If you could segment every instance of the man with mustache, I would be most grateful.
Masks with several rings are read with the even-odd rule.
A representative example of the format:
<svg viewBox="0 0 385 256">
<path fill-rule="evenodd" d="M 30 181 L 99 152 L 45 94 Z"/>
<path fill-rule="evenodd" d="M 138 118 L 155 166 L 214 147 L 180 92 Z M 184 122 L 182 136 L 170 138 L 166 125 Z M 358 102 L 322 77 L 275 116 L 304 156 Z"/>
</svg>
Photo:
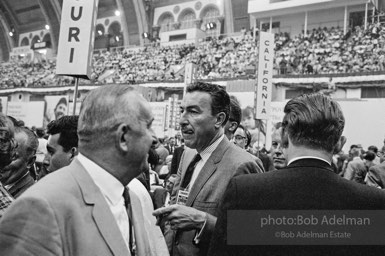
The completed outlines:
<svg viewBox="0 0 385 256">
<path fill-rule="evenodd" d="M 230 97 L 223 87 L 213 84 L 198 82 L 187 87 L 187 91 L 182 103 L 180 122 L 182 134 L 185 141 L 186 149 L 182 157 L 171 198 L 171 206 L 158 209 L 154 212 L 155 216 L 162 217 L 169 222 L 174 231 L 173 242 L 172 255 L 205 255 L 215 226 L 219 207 L 225 190 L 230 179 L 236 175 L 262 172 L 251 155 L 228 140 L 224 133 L 224 127 L 229 118 Z"/>
</svg>

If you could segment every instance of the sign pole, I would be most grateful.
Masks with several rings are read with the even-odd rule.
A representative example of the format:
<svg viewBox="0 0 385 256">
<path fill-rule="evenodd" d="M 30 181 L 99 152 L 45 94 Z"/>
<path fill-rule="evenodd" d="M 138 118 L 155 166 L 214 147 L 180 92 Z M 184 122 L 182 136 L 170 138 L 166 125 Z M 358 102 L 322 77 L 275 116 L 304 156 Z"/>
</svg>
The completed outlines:
<svg viewBox="0 0 385 256">
<path fill-rule="evenodd" d="M 79 78 L 77 77 L 75 77 L 75 85 L 73 97 L 73 115 L 77 114 L 76 113 L 76 109 L 77 99 L 78 92 Z"/>
</svg>

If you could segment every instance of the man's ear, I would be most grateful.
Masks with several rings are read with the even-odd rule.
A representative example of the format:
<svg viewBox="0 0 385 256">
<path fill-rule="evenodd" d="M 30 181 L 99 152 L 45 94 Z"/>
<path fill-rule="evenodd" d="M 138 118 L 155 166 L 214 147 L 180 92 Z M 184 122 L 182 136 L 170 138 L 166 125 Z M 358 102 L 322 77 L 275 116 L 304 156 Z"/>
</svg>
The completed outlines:
<svg viewBox="0 0 385 256">
<path fill-rule="evenodd" d="M 226 118 L 226 114 L 223 112 L 218 112 L 220 113 L 216 114 L 216 120 L 215 127 L 218 128 L 222 127 L 224 124 Z"/>
<path fill-rule="evenodd" d="M 28 161 L 27 166 L 28 169 L 32 167 L 34 164 L 36 160 L 36 155 L 32 156 Z"/>
<path fill-rule="evenodd" d="M 338 141 L 335 147 L 334 146 L 333 154 L 336 154 L 340 152 L 345 144 L 347 140 L 348 139 L 344 136 L 341 136 Z"/>
<path fill-rule="evenodd" d="M 129 132 L 130 128 L 126 123 L 125 125 L 124 123 L 119 125 L 116 131 L 116 135 L 115 136 L 116 140 L 116 144 L 118 145 L 119 150 L 126 151 L 128 150 L 128 145 L 129 135 L 128 130 Z"/>
<path fill-rule="evenodd" d="M 227 121 L 230 122 L 230 125 L 228 129 L 231 133 L 234 133 L 238 127 L 238 123 L 234 121 Z"/>
<path fill-rule="evenodd" d="M 70 151 L 71 155 L 70 157 L 70 161 L 71 161 L 75 158 L 74 157 L 78 155 L 78 148 L 76 147 L 72 147 Z"/>
</svg>

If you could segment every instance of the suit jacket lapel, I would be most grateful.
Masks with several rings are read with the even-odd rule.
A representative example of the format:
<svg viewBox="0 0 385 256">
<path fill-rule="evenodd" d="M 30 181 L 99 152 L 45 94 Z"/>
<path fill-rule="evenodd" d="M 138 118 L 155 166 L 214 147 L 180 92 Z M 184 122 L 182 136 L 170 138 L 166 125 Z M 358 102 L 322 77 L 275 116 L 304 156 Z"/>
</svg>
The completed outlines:
<svg viewBox="0 0 385 256">
<path fill-rule="evenodd" d="M 76 159 L 70 164 L 75 168 L 71 168 L 71 172 L 76 181 L 78 182 L 80 190 L 82 191 L 83 198 L 86 204 L 92 206 L 93 204 L 92 213 L 94 221 L 106 243 L 114 255 L 120 255 L 125 256 L 129 255 L 129 251 L 124 241 L 119 228 L 114 218 L 104 197 L 88 173 L 77 159 Z"/>
<path fill-rule="evenodd" d="M 199 193 L 205 184 L 216 170 L 217 170 L 217 165 L 221 160 L 222 159 L 225 152 L 229 147 L 230 143 L 227 138 L 224 138 L 220 143 L 218 146 L 211 155 L 203 167 L 195 181 L 190 191 L 186 204 L 186 206 L 192 206 L 192 205 L 196 198 Z"/>
</svg>

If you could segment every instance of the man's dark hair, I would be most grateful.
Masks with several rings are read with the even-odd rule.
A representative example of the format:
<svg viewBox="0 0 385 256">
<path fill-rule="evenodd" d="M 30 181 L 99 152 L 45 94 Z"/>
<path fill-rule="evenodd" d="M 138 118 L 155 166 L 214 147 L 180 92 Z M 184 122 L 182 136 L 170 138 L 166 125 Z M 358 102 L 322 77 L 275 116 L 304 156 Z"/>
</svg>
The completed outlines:
<svg viewBox="0 0 385 256">
<path fill-rule="evenodd" d="M 212 101 L 211 106 L 212 115 L 215 115 L 221 112 L 224 112 L 226 116 L 224 121 L 222 125 L 223 126 L 225 125 L 229 118 L 230 110 L 230 97 L 223 86 L 208 83 L 200 82 L 196 82 L 187 87 L 186 90 L 187 93 L 191 93 L 196 91 L 205 92 L 209 93 Z"/>
<path fill-rule="evenodd" d="M 238 125 L 238 127 L 241 122 L 242 120 L 242 110 L 240 106 L 240 104 L 238 100 L 235 96 L 231 95 L 230 98 L 230 113 L 229 120 L 232 121 L 236 122 Z"/>
<path fill-rule="evenodd" d="M 378 152 L 378 148 L 375 146 L 373 145 L 368 147 L 368 151 L 371 151 L 375 153 L 376 155 Z"/>
<path fill-rule="evenodd" d="M 337 102 L 326 96 L 320 93 L 313 93 L 301 95 L 289 101 L 286 105 L 284 109 L 285 114 L 282 125 L 282 133 L 284 136 L 283 146 L 287 148 L 288 142 L 287 135 L 294 145 L 302 145 L 314 149 L 320 149 L 330 153 L 332 153 L 340 138 L 344 129 L 345 121 L 342 111 Z"/>
<path fill-rule="evenodd" d="M 77 147 L 78 147 L 78 137 L 77 132 L 78 118 L 80 118 L 76 115 L 72 116 L 64 116 L 56 120 L 50 122 L 47 127 L 47 133 L 51 135 L 60 134 L 59 141 L 58 139 L 58 144 L 62 146 L 65 152 L 67 152 L 72 149 L 70 148 Z"/>
<path fill-rule="evenodd" d="M 369 161 L 373 161 L 375 159 L 376 155 L 373 151 L 369 151 L 365 152 L 365 153 L 363 158 Z"/>
<path fill-rule="evenodd" d="M 247 139 L 245 146 L 245 148 L 248 148 L 249 147 L 251 142 L 252 136 L 249 130 L 243 126 L 244 125 L 239 124 L 237 129 L 240 128 L 238 129 L 243 129 L 244 132 L 246 136 L 246 141 Z"/>
<path fill-rule="evenodd" d="M 20 127 L 25 126 L 25 125 L 24 121 L 20 120 L 18 120 L 12 116 L 7 116 L 8 119 L 11 120 L 11 121 L 15 127 Z"/>
</svg>

